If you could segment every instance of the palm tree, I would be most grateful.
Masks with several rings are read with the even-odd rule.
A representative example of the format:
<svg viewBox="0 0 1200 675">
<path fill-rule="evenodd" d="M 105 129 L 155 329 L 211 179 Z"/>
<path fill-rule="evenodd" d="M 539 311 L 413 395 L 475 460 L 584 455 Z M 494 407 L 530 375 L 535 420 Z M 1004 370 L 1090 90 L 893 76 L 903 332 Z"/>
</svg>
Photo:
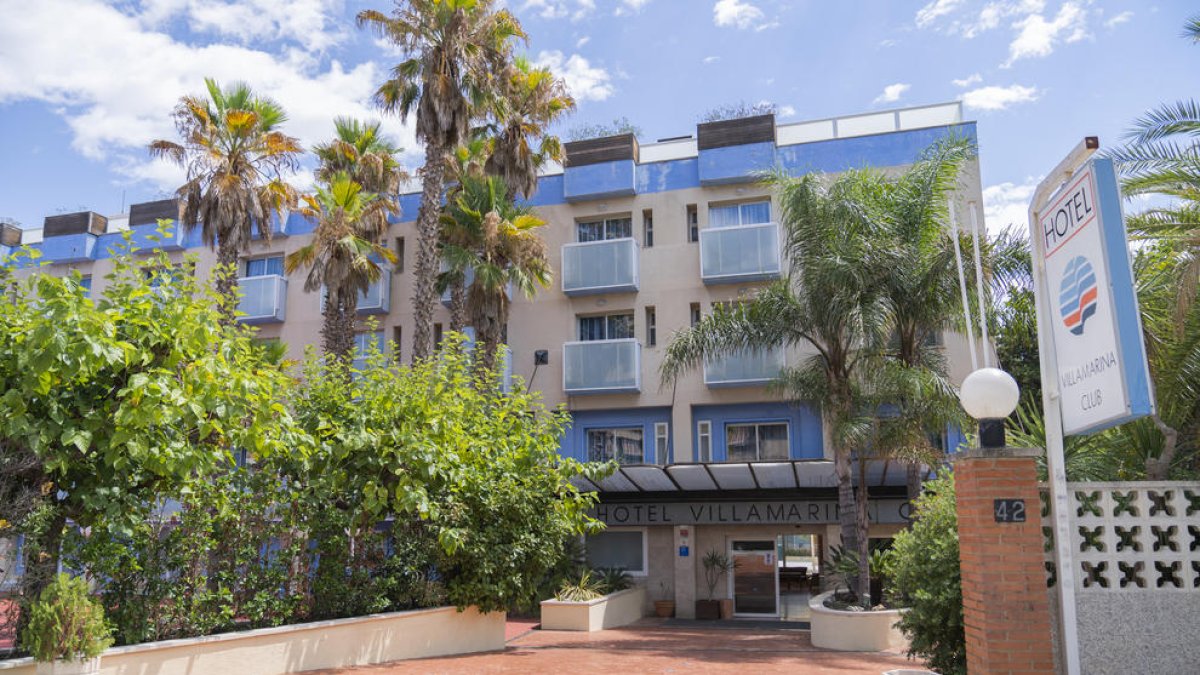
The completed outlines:
<svg viewBox="0 0 1200 675">
<path fill-rule="evenodd" d="M 443 253 L 453 272 L 471 271 L 473 279 L 466 291 L 467 317 L 476 332 L 476 352 L 480 370 L 487 371 L 495 365 L 511 306 L 510 287 L 532 299 L 539 287 L 547 287 L 552 279 L 545 246 L 536 230 L 546 224 L 526 206 L 517 206 L 507 194 L 503 179 L 495 176 L 466 178 L 442 219 L 446 240 Z"/>
<path fill-rule="evenodd" d="M 306 292 L 326 291 L 323 312 L 322 335 L 325 353 L 345 363 L 350 360 L 354 347 L 354 329 L 359 293 L 365 293 L 384 271 L 377 260 L 395 261 L 394 255 L 387 247 L 379 245 L 378 214 L 384 209 L 383 202 L 375 193 L 367 192 L 345 172 L 332 174 L 327 185 L 319 186 L 315 195 L 304 195 L 301 213 L 318 221 L 313 239 L 306 245 L 288 255 L 285 260 L 285 269 L 289 274 L 302 267 L 308 268 L 304 286 Z"/>
<path fill-rule="evenodd" d="M 529 198 L 536 188 L 539 169 L 548 161 L 563 161 L 563 149 L 558 137 L 545 133 L 548 127 L 575 108 L 575 101 L 568 93 L 565 83 L 546 68 L 535 68 L 524 57 L 518 57 L 505 77 L 498 96 L 493 97 L 490 109 L 495 121 L 485 129 L 490 137 L 490 150 L 485 169 L 489 174 L 502 176 L 510 194 Z"/>
<path fill-rule="evenodd" d="M 425 160 L 422 170 L 422 197 L 417 218 L 418 248 L 415 264 L 414 319 L 414 359 L 426 358 L 432 351 L 432 326 L 438 258 L 439 217 L 446 154 L 468 136 L 469 126 L 487 92 L 495 88 L 499 75 L 505 71 L 511 58 L 511 40 L 526 37 L 517 19 L 505 9 L 495 9 L 493 0 L 398 0 L 391 16 L 375 10 L 364 10 L 357 15 L 357 24 L 370 27 L 399 47 L 409 57 L 393 68 L 390 79 L 377 90 L 376 101 L 385 111 L 398 112 L 403 120 L 414 114 L 416 138 L 425 143 Z"/>
<path fill-rule="evenodd" d="M 336 139 L 316 145 L 312 150 L 320 162 L 315 176 L 319 181 L 330 182 L 336 174 L 344 172 L 365 190 L 380 195 L 394 195 L 399 191 L 401 182 L 406 175 L 396 157 L 403 150 L 380 132 L 380 121 L 364 122 L 353 118 L 339 117 L 334 120 Z"/>
<path fill-rule="evenodd" d="M 180 202 L 180 221 L 188 233 L 200 226 L 204 243 L 217 251 L 216 290 L 226 301 L 222 309 L 232 321 L 236 308 L 236 269 L 240 253 L 248 249 L 256 228 L 264 239 L 270 240 L 272 216 L 296 203 L 296 192 L 283 179 L 284 173 L 294 170 L 303 151 L 296 139 L 283 133 L 280 128 L 287 118 L 281 106 L 270 99 L 256 94 L 245 83 L 237 83 L 223 89 L 212 78 L 205 78 L 209 99 L 192 95 L 182 97 L 173 114 L 181 143 L 158 139 L 149 145 L 151 156 L 169 159 L 186 168 L 188 180 L 176 191 Z"/>
<path fill-rule="evenodd" d="M 685 369 L 695 367 L 706 359 L 730 355 L 741 351 L 781 347 L 805 347 L 816 351 L 796 366 L 784 368 L 774 387 L 792 401 L 814 403 L 820 408 L 825 434 L 833 450 L 843 547 L 858 551 L 865 543 L 866 533 L 860 531 L 852 477 L 852 454 L 862 441 L 862 398 L 856 392 L 861 370 L 868 367 L 885 338 L 889 319 L 887 299 L 878 278 L 879 266 L 875 246 L 882 232 L 861 204 L 861 176 L 852 171 L 823 186 L 823 179 L 813 173 L 796 179 L 779 173 L 768 180 L 778 194 L 785 234 L 787 277 L 766 287 L 755 298 L 727 307 L 718 305 L 712 315 L 673 336 L 662 367 L 663 380 L 674 381 Z"/>
<path fill-rule="evenodd" d="M 454 203 L 465 181 L 470 178 L 480 178 L 484 176 L 484 166 L 488 158 L 487 154 L 490 140 L 481 134 L 477 134 L 458 146 L 446 157 L 447 207 Z M 450 290 L 450 330 L 455 331 L 462 331 L 467 324 L 466 287 L 466 270 L 454 268 L 442 256 L 445 270 L 439 275 L 436 290 L 440 293 Z M 440 236 L 440 244 L 444 248 L 447 243 L 446 233 L 443 229 Z M 444 207 L 443 214 L 447 213 Z"/>
</svg>

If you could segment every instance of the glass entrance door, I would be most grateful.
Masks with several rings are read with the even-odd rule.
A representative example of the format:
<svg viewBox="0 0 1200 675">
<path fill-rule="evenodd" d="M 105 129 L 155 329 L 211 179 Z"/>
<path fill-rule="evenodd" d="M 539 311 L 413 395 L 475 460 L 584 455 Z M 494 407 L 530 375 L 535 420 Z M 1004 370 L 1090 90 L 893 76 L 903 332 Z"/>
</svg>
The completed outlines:
<svg viewBox="0 0 1200 675">
<path fill-rule="evenodd" d="M 778 616 L 778 582 L 776 552 L 776 543 L 774 539 L 764 540 L 735 540 L 730 543 L 731 559 L 734 564 L 732 576 L 734 611 L 735 616 Z"/>
</svg>

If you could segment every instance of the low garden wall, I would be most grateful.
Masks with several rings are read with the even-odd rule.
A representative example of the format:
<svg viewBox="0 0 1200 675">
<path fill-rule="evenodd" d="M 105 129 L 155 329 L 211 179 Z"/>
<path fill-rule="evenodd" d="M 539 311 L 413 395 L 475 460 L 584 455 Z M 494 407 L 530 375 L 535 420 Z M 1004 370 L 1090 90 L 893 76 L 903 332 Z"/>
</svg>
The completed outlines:
<svg viewBox="0 0 1200 675">
<path fill-rule="evenodd" d="M 594 631 L 627 625 L 636 621 L 643 617 L 646 600 L 645 588 L 637 587 L 610 594 L 590 601 L 570 601 L 548 600 L 541 602 L 541 625 L 544 630 Z"/>
<path fill-rule="evenodd" d="M 101 675 L 195 675 L 207 673 L 243 673 L 247 675 L 268 675 L 381 663 L 391 661 L 504 649 L 505 642 L 505 614 L 501 612 L 483 614 L 473 608 L 460 612 L 451 606 L 300 624 L 111 648 L 101 658 Z M 33 675 L 37 666 L 31 658 L 0 661 L 0 675 Z"/>
<path fill-rule="evenodd" d="M 901 609 L 857 612 L 836 610 L 825 607 L 824 602 L 832 595 L 832 591 L 812 597 L 809 602 L 810 611 L 811 641 L 815 647 L 840 651 L 883 651 L 888 649 L 905 647 L 907 642 L 902 633 L 894 625 L 899 619 Z"/>
</svg>

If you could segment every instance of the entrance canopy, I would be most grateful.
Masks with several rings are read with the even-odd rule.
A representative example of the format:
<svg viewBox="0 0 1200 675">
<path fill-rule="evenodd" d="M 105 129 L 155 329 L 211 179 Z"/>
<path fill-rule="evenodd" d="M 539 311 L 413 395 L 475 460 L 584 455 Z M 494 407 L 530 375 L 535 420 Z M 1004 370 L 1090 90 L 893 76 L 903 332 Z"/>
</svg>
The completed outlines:
<svg viewBox="0 0 1200 675">
<path fill-rule="evenodd" d="M 598 482 L 578 478 L 574 481 L 580 489 L 605 494 L 670 493 L 775 490 L 835 489 L 838 485 L 833 462 L 828 460 L 794 460 L 777 462 L 728 462 L 682 463 L 663 465 L 623 465 L 612 475 Z M 904 486 L 906 482 L 905 468 L 901 463 L 885 461 L 868 462 L 866 474 L 867 485 L 871 488 Z M 856 465 L 852 468 L 856 485 L 858 472 Z"/>
</svg>

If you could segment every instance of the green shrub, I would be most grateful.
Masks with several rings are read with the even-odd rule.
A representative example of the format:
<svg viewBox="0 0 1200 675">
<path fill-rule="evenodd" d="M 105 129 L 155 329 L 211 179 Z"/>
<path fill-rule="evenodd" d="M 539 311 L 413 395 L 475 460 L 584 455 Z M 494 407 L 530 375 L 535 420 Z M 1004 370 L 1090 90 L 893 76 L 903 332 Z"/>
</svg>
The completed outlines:
<svg viewBox="0 0 1200 675">
<path fill-rule="evenodd" d="M 596 573 L 600 576 L 600 580 L 606 594 L 613 593 L 631 588 L 633 585 L 633 580 L 629 573 L 623 568 L 615 567 L 609 567 L 607 568 L 597 568 Z"/>
<path fill-rule="evenodd" d="M 595 577 L 590 569 L 582 573 L 578 579 L 565 581 L 556 594 L 555 599 L 566 602 L 584 602 L 597 599 L 605 595 L 605 588 L 602 580 Z"/>
<path fill-rule="evenodd" d="M 888 571 L 892 586 L 893 602 L 910 609 L 902 614 L 898 626 L 910 640 L 909 655 L 923 658 L 929 667 L 944 675 L 966 674 L 966 658 L 956 510 L 953 475 L 945 469 L 937 479 L 926 484 L 925 491 L 915 502 L 915 521 L 911 528 L 898 534 L 888 559 Z"/>
<path fill-rule="evenodd" d="M 37 661 L 46 662 L 61 660 L 86 660 L 97 656 L 112 644 L 111 631 L 105 621 L 102 608 L 89 597 L 87 583 L 82 579 L 59 574 L 42 592 L 37 602 L 31 604 L 29 621 L 22 635 L 22 643 Z"/>
</svg>

